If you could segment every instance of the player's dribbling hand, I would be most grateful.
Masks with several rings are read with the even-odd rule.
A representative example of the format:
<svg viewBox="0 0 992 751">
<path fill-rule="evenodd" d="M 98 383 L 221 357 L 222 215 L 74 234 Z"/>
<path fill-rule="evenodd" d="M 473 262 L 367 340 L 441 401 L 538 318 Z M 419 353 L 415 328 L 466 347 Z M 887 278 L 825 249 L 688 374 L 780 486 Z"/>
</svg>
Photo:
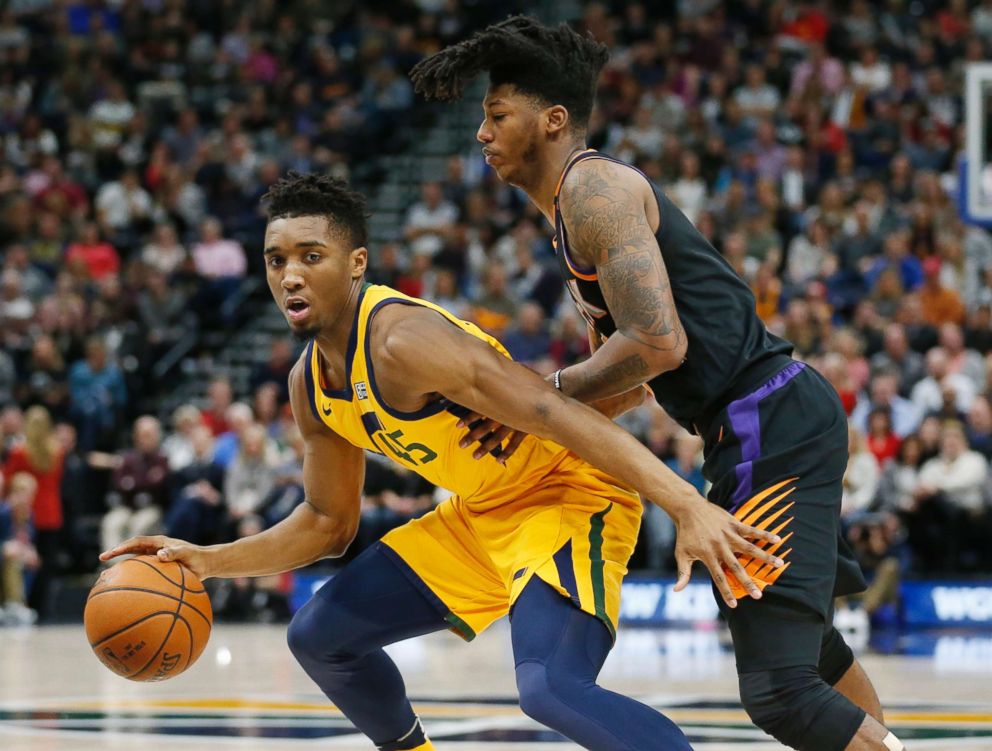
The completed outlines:
<svg viewBox="0 0 992 751">
<path fill-rule="evenodd" d="M 174 561 L 180 563 L 195 574 L 202 580 L 212 576 L 208 563 L 209 556 L 205 548 L 174 538 L 158 535 L 156 536 L 141 536 L 130 538 L 117 546 L 100 554 L 100 561 L 108 561 L 120 555 L 156 555 L 160 561 Z"/>
<path fill-rule="evenodd" d="M 738 557 L 751 558 L 779 569 L 785 562 L 752 542 L 774 544 L 780 541 L 778 535 L 746 525 L 722 508 L 709 502 L 688 504 L 675 520 L 677 527 L 675 556 L 679 575 L 674 591 L 681 591 L 690 582 L 692 562 L 699 560 L 707 567 L 718 590 L 729 607 L 736 607 L 737 601 L 726 573 L 731 573 L 747 593 L 755 599 L 760 599 L 761 591 L 748 574 Z"/>
</svg>

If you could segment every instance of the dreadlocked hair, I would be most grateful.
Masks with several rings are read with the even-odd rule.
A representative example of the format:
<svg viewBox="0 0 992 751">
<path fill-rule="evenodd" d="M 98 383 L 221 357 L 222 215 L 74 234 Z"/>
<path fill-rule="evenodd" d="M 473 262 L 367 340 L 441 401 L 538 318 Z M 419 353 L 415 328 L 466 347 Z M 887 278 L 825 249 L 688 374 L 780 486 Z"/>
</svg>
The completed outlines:
<svg viewBox="0 0 992 751">
<path fill-rule="evenodd" d="M 366 201 L 363 195 L 350 189 L 345 181 L 317 173 L 302 173 L 291 171 L 286 176 L 275 182 L 261 199 L 267 206 L 267 211 L 270 221 L 275 219 L 305 216 L 324 216 L 332 227 L 347 234 L 349 242 L 353 248 L 367 246 L 367 215 Z"/>
<path fill-rule="evenodd" d="M 483 72 L 489 72 L 491 87 L 509 83 L 522 93 L 538 98 L 547 105 L 559 104 L 567 108 L 575 127 L 585 129 L 593 106 L 597 78 L 609 55 L 607 46 L 575 31 L 565 23 L 550 28 L 527 16 L 514 16 L 476 33 L 466 40 L 442 50 L 418 63 L 410 72 L 416 91 L 429 99 L 454 100 L 462 96 L 466 84 Z"/>
</svg>

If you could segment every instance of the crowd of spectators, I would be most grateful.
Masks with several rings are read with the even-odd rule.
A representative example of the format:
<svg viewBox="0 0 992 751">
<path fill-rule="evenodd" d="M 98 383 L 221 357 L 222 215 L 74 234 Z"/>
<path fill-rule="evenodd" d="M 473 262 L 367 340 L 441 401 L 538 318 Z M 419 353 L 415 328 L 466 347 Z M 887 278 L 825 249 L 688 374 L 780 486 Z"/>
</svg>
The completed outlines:
<svg viewBox="0 0 992 751">
<path fill-rule="evenodd" d="M 219 374 L 201 403 L 183 405 L 171 415 L 140 414 L 138 397 L 169 388 L 152 380 L 153 365 L 192 330 L 233 326 L 243 318 L 242 279 L 258 274 L 263 221 L 258 198 L 287 169 L 353 174 L 385 150 L 406 147 L 398 113 L 417 110 L 405 73 L 423 56 L 505 12 L 505 4 L 444 2 L 346 3 L 157 0 L 63 3 L 15 0 L 0 13 L 0 249 L 0 403 L 5 485 L 0 510 L 5 583 L 13 570 L 28 574 L 28 589 L 3 586 L 9 620 L 26 623 L 40 609 L 58 571 L 93 569 L 96 551 L 133 533 L 160 530 L 201 543 L 232 539 L 274 524 L 300 502 L 300 440 L 288 412 L 285 378 L 295 356 L 289 343 L 279 341 L 242 394 Z M 992 235 L 957 216 L 958 159 L 963 148 L 962 66 L 992 55 L 992 1 L 937 0 L 829 3 L 755 0 L 646 2 L 586 5 L 576 25 L 612 47 L 590 127 L 589 145 L 630 161 L 658 182 L 753 289 L 760 317 L 834 384 L 851 419 L 851 454 L 843 502 L 845 533 L 874 580 L 865 608 L 883 605 L 901 572 L 936 575 L 990 571 L 992 430 Z M 424 183 L 393 241 L 371 249 L 370 279 L 437 302 L 501 337 L 516 358 L 545 373 L 588 355 L 584 326 L 562 293 L 546 223 L 518 191 L 501 184 L 478 156 L 452 156 L 439 180 Z M 370 457 L 357 551 L 390 528 L 431 508 L 445 493 Z M 650 404 L 624 417 L 623 424 L 701 491 L 700 444 Z M 218 609 L 278 615 L 283 579 L 225 584 Z M 634 567 L 668 568 L 675 533 L 668 518 L 649 506 Z"/>
<path fill-rule="evenodd" d="M 212 384 L 207 404 L 183 406 L 173 434 L 154 398 L 168 392 L 177 374 L 155 367 L 176 352 L 197 356 L 250 316 L 244 301 L 260 271 L 264 216 L 258 201 L 272 182 L 289 170 L 324 171 L 347 177 L 380 154 L 403 149 L 409 131 L 396 126 L 417 114 L 407 72 L 419 59 L 506 11 L 505 2 L 445 3 L 189 0 L 13 0 L 0 8 L 0 402 L 6 489 L 0 495 L 0 530 L 6 583 L 27 571 L 30 587 L 0 586 L 0 611 L 17 623 L 31 618 L 26 603 L 45 614 L 53 572 L 94 566 L 97 547 L 135 532 L 171 529 L 202 539 L 235 535 L 268 524 L 292 507 L 299 446 L 272 427 L 284 418 L 287 372 L 293 353 L 281 344 L 233 405 L 229 385 Z M 33 445 L 28 434 L 44 421 L 51 436 Z"/>
<path fill-rule="evenodd" d="M 758 312 L 770 329 L 794 342 L 797 356 L 822 370 L 836 387 L 851 419 L 851 458 L 843 504 L 844 528 L 867 569 L 885 571 L 878 588 L 890 591 L 893 570 L 933 575 L 991 570 L 992 495 L 989 388 L 992 363 L 992 234 L 962 221 L 957 210 L 958 162 L 964 142 L 963 69 L 992 55 L 992 4 L 963 2 L 810 3 L 746 1 L 733 3 L 658 3 L 588 4 L 577 26 L 612 46 L 589 131 L 589 145 L 634 163 L 658 183 L 747 282 L 755 295 Z M 562 307 L 546 228 L 535 210 L 471 159 L 453 158 L 444 180 L 423 185 L 422 198 L 408 211 L 403 244 L 380 255 L 376 278 L 454 308 L 505 340 L 512 354 L 544 373 L 567 364 L 586 350 L 568 304 Z M 628 426 L 691 482 L 698 472 L 698 443 L 653 409 L 627 418 Z M 673 537 L 669 522 L 648 510 L 642 564 L 666 565 Z"/>
</svg>

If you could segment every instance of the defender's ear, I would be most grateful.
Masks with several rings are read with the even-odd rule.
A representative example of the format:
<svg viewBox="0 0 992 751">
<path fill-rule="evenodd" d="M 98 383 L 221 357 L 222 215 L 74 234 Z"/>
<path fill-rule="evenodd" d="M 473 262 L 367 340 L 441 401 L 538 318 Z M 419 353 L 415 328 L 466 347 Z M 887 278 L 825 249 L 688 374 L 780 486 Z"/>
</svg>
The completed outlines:
<svg viewBox="0 0 992 751">
<path fill-rule="evenodd" d="M 565 131 L 570 125 L 570 115 L 567 109 L 561 105 L 553 105 L 545 110 L 543 114 L 546 132 L 553 137 L 556 137 Z"/>
</svg>

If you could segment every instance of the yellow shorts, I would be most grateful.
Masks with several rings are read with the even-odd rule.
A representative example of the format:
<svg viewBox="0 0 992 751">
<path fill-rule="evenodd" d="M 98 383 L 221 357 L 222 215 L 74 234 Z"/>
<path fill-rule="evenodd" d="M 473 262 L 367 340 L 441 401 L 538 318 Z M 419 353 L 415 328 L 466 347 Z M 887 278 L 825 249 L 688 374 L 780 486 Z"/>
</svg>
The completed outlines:
<svg viewBox="0 0 992 751">
<path fill-rule="evenodd" d="M 638 536 L 642 507 L 639 496 L 613 484 L 607 476 L 577 460 L 571 469 L 561 468 L 534 486 L 521 487 L 518 499 L 482 512 L 472 509 L 472 503 L 455 495 L 426 515 L 389 532 L 382 540 L 389 555 L 436 605 L 456 633 L 469 640 L 506 614 L 531 578 L 537 576 L 584 611 L 602 620 L 614 636 L 619 613 L 621 583 Z"/>
</svg>

